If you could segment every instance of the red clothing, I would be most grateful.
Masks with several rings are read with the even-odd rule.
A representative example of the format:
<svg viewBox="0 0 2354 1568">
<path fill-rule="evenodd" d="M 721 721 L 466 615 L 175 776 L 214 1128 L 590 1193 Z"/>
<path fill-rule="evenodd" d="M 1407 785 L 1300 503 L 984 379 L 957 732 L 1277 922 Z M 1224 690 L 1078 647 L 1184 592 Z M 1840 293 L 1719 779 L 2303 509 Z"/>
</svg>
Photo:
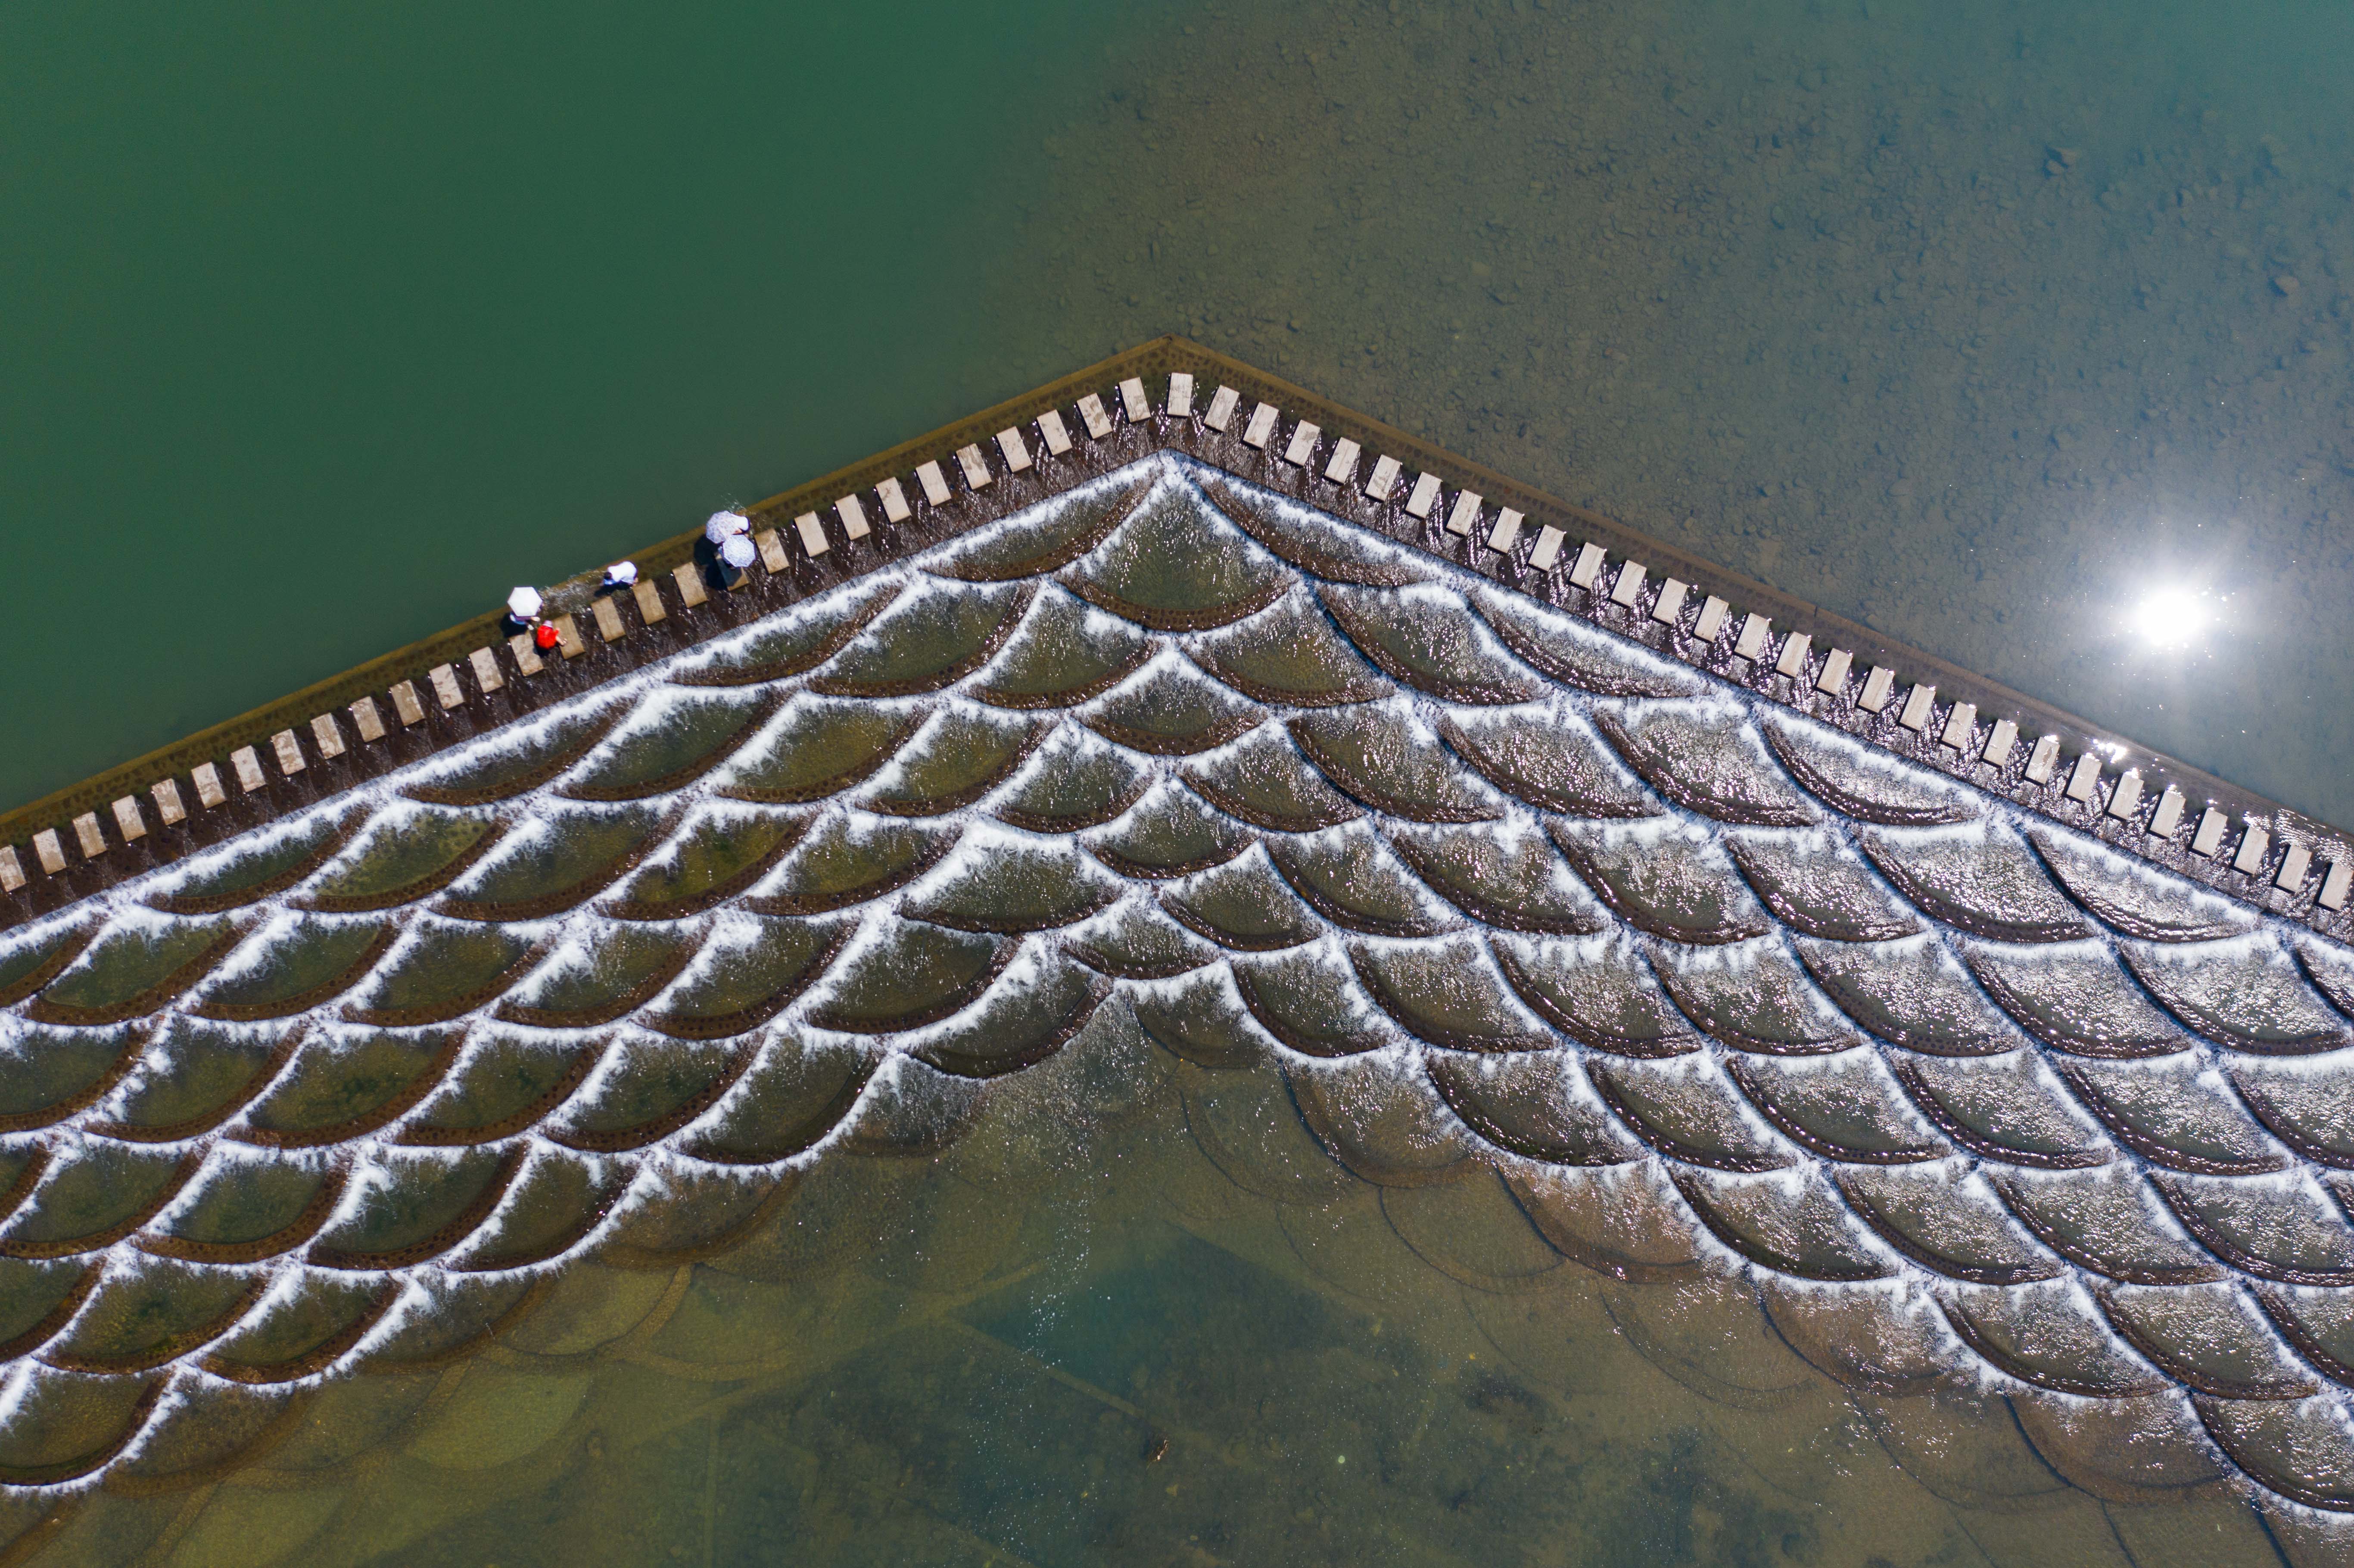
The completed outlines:
<svg viewBox="0 0 2354 1568">
<path fill-rule="evenodd" d="M 552 623 L 542 621 L 534 630 L 534 641 L 537 648 L 543 651 L 551 650 L 557 646 L 559 639 L 557 631 Z"/>
</svg>

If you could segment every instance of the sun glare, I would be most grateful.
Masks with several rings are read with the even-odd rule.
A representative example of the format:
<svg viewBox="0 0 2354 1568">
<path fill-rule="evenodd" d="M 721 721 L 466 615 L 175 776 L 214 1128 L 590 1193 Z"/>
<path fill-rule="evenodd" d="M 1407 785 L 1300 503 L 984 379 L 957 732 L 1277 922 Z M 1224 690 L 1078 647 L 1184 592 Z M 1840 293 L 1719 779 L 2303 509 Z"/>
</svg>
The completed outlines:
<svg viewBox="0 0 2354 1568">
<path fill-rule="evenodd" d="M 2155 648 L 2183 648 L 2199 640 L 2216 621 L 2216 602 L 2201 591 L 2181 585 L 2168 585 L 2147 592 L 2130 613 L 2129 625 L 2146 644 Z"/>
</svg>

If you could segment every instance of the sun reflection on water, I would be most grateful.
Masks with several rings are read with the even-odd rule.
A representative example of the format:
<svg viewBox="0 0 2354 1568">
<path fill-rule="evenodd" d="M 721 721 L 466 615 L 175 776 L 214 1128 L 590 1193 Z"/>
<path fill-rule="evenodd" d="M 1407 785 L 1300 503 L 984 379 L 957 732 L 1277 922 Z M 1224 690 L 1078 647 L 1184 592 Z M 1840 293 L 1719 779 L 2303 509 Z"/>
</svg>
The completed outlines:
<svg viewBox="0 0 2354 1568">
<path fill-rule="evenodd" d="M 2188 583 L 2158 584 L 2144 592 L 2127 613 L 2127 625 L 2130 631 L 2149 648 L 2180 650 L 2202 646 L 2223 623 L 2225 598 Z"/>
</svg>

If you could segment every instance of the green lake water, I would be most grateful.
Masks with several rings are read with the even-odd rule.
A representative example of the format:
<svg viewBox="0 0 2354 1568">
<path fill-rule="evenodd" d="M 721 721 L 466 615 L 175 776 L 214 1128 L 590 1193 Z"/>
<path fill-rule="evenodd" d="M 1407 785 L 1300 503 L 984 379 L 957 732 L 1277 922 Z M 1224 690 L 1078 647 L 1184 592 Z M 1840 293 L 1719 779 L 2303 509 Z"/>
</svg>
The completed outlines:
<svg viewBox="0 0 2354 1568">
<path fill-rule="evenodd" d="M 2344 632 L 2354 580 L 2354 121 L 2345 113 L 2354 12 L 2322 5 L 1333 5 L 710 7 L 16 7 L 1 16 L 0 664 L 10 679 L 0 798 L 21 801 L 562 577 L 1169 330 L 1182 334 L 2323 817 L 2354 822 L 2354 656 Z M 335 1384 L 245 1479 L 160 1498 L 102 1497 L 62 1524 L 52 1561 L 533 1563 L 2155 1564 L 2282 1561 L 2254 1512 L 2222 1497 L 2131 1509 L 2067 1489 L 2003 1421 L 1925 1404 L 1886 1419 L 1841 1399 L 1759 1326 L 1755 1301 L 1547 1267 L 1512 1198 L 1477 1181 L 1426 1201 L 1357 1182 L 1303 1193 L 1281 1083 L 1095 1052 L 944 1158 L 838 1160 L 749 1253 L 671 1271 L 577 1270 L 495 1350 L 448 1368 Z M 2128 612 L 2168 588 L 2212 610 L 2211 629 L 2163 647 Z"/>
</svg>

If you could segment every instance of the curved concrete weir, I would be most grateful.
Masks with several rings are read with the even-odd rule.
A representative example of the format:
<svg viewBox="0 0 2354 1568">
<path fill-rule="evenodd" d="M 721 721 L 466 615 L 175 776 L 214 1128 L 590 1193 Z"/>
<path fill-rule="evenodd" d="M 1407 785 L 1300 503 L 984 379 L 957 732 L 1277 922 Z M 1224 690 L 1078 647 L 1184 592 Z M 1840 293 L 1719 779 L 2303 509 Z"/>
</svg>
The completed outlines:
<svg viewBox="0 0 2354 1568">
<path fill-rule="evenodd" d="M 571 629 L 558 655 L 456 633 L 216 759 L 175 753 L 10 850 L 0 955 L 0 1319 L 13 1377 L 0 1412 L 0 1485 L 59 1531 L 92 1485 L 157 1493 L 274 1463 L 270 1487 L 339 1486 L 378 1443 L 444 1469 L 515 1465 L 599 1411 L 596 1367 L 689 1365 L 662 1329 L 708 1263 L 772 1282 L 808 1278 L 826 1249 L 876 1245 L 872 1213 L 827 1210 L 850 1171 L 960 1168 L 977 1135 L 1000 1153 L 973 1190 L 1029 1190 L 1056 1121 L 1133 1101 L 1235 1190 L 1293 1214 L 1352 1212 L 1449 1282 L 1509 1359 L 1540 1308 L 1606 1319 L 1659 1374 L 1726 1412 L 1845 1410 L 1930 1495 L 1997 1512 L 2072 1488 L 2114 1510 L 2251 1502 L 2276 1532 L 2354 1509 L 2353 962 L 2343 836 L 1193 348 L 1168 341 L 755 510 L 764 562 L 734 588 L 658 550 L 631 596 L 553 593 Z M 304 1416 L 482 1357 L 488 1370 L 306 1472 L 270 1457 Z M 472 1403 L 534 1413 L 487 1449 L 465 1436 Z M 705 1380 L 781 1375 L 782 1350 L 704 1367 Z"/>
</svg>

